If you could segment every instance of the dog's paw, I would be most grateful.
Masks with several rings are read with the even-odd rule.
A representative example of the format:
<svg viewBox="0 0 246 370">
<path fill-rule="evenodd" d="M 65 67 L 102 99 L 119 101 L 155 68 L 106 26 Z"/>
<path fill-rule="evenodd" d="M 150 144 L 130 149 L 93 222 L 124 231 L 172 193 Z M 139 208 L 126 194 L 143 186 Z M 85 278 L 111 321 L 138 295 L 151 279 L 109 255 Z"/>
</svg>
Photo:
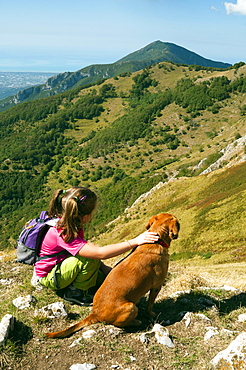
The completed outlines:
<svg viewBox="0 0 246 370">
<path fill-rule="evenodd" d="M 140 320 L 134 319 L 127 325 L 130 326 L 140 326 L 142 323 Z"/>
</svg>

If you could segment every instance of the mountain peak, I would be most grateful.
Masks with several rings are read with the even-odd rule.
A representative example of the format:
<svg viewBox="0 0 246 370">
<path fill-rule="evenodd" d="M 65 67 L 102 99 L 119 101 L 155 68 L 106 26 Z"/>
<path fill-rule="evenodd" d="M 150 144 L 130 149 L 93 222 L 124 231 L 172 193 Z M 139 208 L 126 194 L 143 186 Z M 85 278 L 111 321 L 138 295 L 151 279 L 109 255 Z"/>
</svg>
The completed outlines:
<svg viewBox="0 0 246 370">
<path fill-rule="evenodd" d="M 158 62 L 167 61 L 176 63 L 181 64 L 194 65 L 198 65 L 206 67 L 221 68 L 227 68 L 232 65 L 227 63 L 222 62 L 214 61 L 205 58 L 185 48 L 169 42 L 164 42 L 157 40 L 138 50 L 126 56 L 118 61 L 119 62 L 148 60 Z"/>
</svg>

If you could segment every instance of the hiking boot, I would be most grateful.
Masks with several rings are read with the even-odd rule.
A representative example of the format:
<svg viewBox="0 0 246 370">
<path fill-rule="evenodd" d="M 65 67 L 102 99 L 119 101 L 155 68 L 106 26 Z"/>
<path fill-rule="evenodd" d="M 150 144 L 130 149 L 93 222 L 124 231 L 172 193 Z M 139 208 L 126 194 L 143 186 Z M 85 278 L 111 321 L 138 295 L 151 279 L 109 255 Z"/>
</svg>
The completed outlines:
<svg viewBox="0 0 246 370">
<path fill-rule="evenodd" d="M 93 295 L 88 292 L 89 291 L 84 291 L 76 288 L 72 286 L 69 286 L 66 290 L 63 296 L 63 299 L 67 302 L 71 304 L 77 304 L 81 306 L 86 305 L 90 305 L 93 301 Z"/>
</svg>

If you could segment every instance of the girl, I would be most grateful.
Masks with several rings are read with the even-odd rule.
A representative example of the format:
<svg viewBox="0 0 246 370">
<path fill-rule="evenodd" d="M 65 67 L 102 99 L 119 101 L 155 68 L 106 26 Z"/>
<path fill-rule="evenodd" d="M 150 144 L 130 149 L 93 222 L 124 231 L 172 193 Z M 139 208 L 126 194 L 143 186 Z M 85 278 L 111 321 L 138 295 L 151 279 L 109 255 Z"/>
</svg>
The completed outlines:
<svg viewBox="0 0 246 370">
<path fill-rule="evenodd" d="M 114 257 L 128 251 L 134 247 L 146 243 L 152 243 L 158 240 L 158 235 L 152 232 L 147 231 L 132 239 L 120 243 L 112 244 L 101 247 L 84 239 L 84 235 L 83 226 L 91 220 L 96 206 L 97 198 L 96 194 L 88 188 L 80 187 L 73 187 L 66 191 L 60 189 L 56 191 L 51 201 L 48 213 L 50 217 L 57 217 L 56 226 L 50 228 L 45 236 L 41 247 L 39 260 L 35 263 L 34 272 L 41 284 L 54 290 L 62 290 L 64 299 L 71 303 L 76 303 L 80 305 L 92 302 L 93 298 L 93 294 L 102 283 L 106 275 L 110 272 L 111 268 L 103 263 L 102 260 Z"/>
</svg>

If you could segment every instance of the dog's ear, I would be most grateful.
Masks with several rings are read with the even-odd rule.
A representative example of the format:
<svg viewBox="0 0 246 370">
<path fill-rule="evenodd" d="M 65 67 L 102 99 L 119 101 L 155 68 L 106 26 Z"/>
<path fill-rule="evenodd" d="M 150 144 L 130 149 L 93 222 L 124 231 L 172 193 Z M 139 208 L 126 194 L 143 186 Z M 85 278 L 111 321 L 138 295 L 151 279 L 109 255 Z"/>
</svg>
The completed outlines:
<svg viewBox="0 0 246 370">
<path fill-rule="evenodd" d="M 178 237 L 179 232 L 180 228 L 180 224 L 177 218 L 173 218 L 171 221 L 170 225 L 169 226 L 169 235 L 171 239 L 177 239 Z"/>
<path fill-rule="evenodd" d="M 148 222 L 145 227 L 146 227 L 147 231 L 151 226 L 156 220 L 158 218 L 155 216 L 153 216 Z"/>
</svg>

